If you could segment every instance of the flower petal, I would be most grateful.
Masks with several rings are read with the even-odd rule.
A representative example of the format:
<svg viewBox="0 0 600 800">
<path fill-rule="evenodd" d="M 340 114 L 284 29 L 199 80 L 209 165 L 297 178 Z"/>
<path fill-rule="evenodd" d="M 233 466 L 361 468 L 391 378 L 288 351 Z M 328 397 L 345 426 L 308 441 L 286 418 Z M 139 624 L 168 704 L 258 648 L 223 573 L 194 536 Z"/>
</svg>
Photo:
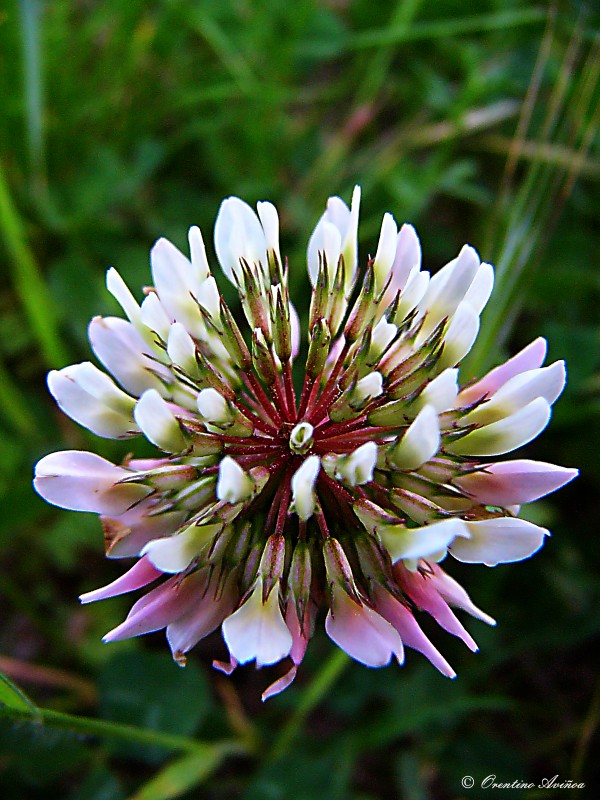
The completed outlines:
<svg viewBox="0 0 600 800">
<path fill-rule="evenodd" d="M 256 214 L 248 204 L 236 197 L 230 197 L 222 202 L 216 220 L 214 232 L 214 241 L 217 257 L 224 274 L 235 284 L 235 276 L 240 273 L 240 258 L 244 259 L 250 264 L 261 264 L 264 271 L 267 266 L 266 249 L 267 245 L 263 228 Z"/>
<path fill-rule="evenodd" d="M 438 452 L 441 442 L 440 430 L 438 416 L 435 409 L 427 404 L 419 413 L 399 442 L 388 451 L 388 460 L 397 470 L 412 470 L 416 469 L 429 460 Z"/>
<path fill-rule="evenodd" d="M 520 410 L 496 422 L 479 428 L 454 442 L 446 445 L 446 450 L 456 455 L 497 455 L 512 451 L 526 444 L 533 439 L 545 428 L 549 421 L 551 412 L 548 402 L 543 398 L 539 397 Z"/>
<path fill-rule="evenodd" d="M 49 372 L 47 380 L 49 389 L 62 411 L 78 423 L 87 428 L 97 435 L 107 438 L 123 438 L 135 435 L 139 430 L 133 419 L 132 412 L 136 401 L 117 387 L 110 377 L 88 362 L 67 366 L 61 370 Z"/>
<path fill-rule="evenodd" d="M 288 656 L 292 646 L 292 636 L 283 618 L 279 604 L 279 588 L 277 584 L 270 593 L 265 603 L 262 602 L 262 581 L 259 580 L 248 600 L 233 614 L 223 621 L 222 629 L 224 638 L 232 657 L 242 664 L 256 659 L 257 666 L 273 664 Z"/>
<path fill-rule="evenodd" d="M 150 389 L 142 394 L 134 409 L 134 417 L 139 427 L 150 441 L 165 452 L 178 453 L 186 449 L 186 441 L 178 422 L 168 405 L 156 390 Z"/>
<path fill-rule="evenodd" d="M 560 488 L 578 475 L 579 471 L 558 466 L 548 463 L 522 459 L 486 465 L 484 469 L 456 478 L 453 482 L 478 502 L 504 507 L 532 502 Z"/>
<path fill-rule="evenodd" d="M 62 508 L 79 511 L 88 511 L 105 514 L 120 514 L 149 494 L 151 490 L 147 487 L 129 483 L 118 483 L 124 478 L 130 477 L 131 473 L 92 453 L 83 451 L 60 451 L 45 456 L 36 464 L 34 486 L 37 492 L 47 501 Z"/>
<path fill-rule="evenodd" d="M 144 587 L 164 574 L 154 566 L 148 559 L 148 557 L 142 557 L 123 575 L 105 586 L 80 595 L 79 600 L 84 604 L 114 597 Z"/>
<path fill-rule="evenodd" d="M 332 606 L 327 616 L 325 625 L 327 633 L 334 642 L 354 659 L 370 667 L 379 667 L 388 665 L 393 655 L 397 660 L 401 664 L 404 658 L 402 641 L 394 627 L 375 611 L 364 605 L 360 605 L 350 598 L 346 592 L 338 586 L 334 586 Z"/>
<path fill-rule="evenodd" d="M 426 558 L 445 550 L 458 537 L 466 537 L 470 535 L 463 520 L 453 518 L 434 523 L 420 528 L 407 528 L 403 526 L 382 526 L 378 529 L 378 533 L 391 558 L 393 563 L 401 559 L 413 559 Z"/>
<path fill-rule="evenodd" d="M 489 566 L 522 560 L 529 557 L 541 547 L 549 531 L 525 520 L 512 517 L 501 517 L 487 520 L 469 521 L 465 523 L 469 533 L 469 538 L 456 539 L 448 548 L 457 560 L 468 563 L 483 563 Z"/>
</svg>

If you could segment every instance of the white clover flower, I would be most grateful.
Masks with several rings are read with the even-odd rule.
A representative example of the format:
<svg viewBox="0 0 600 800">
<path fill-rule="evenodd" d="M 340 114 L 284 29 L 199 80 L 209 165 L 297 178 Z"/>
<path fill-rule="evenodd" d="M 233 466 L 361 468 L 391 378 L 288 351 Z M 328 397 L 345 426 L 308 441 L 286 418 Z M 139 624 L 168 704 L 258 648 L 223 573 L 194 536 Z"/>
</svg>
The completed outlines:
<svg viewBox="0 0 600 800">
<path fill-rule="evenodd" d="M 155 458 L 127 460 L 119 467 L 92 453 L 73 451 L 49 454 L 36 465 L 35 488 L 46 500 L 61 507 L 100 514 L 110 558 L 139 556 L 126 575 L 81 597 L 86 603 L 153 586 L 134 605 L 126 620 L 104 638 L 113 641 L 165 628 L 174 659 L 181 665 L 194 644 L 220 626 L 231 661 L 214 665 L 226 672 L 253 660 L 258 667 L 289 659 L 289 671 L 264 691 L 263 699 L 279 692 L 294 679 L 321 609 L 329 637 L 358 661 L 373 667 L 404 660 L 406 646 L 421 652 L 446 676 L 455 672 L 420 629 L 415 609 L 425 612 L 474 651 L 477 646 L 450 608 L 455 606 L 488 623 L 495 624 L 438 565 L 445 557 L 493 566 L 530 557 L 543 543 L 549 531 L 518 517 L 518 507 L 565 485 L 578 471 L 524 459 L 497 461 L 495 457 L 523 446 L 542 431 L 566 380 L 563 361 L 543 367 L 546 345 L 541 338 L 473 384 L 460 388 L 459 363 L 476 341 L 480 316 L 493 288 L 493 269 L 468 245 L 433 277 L 421 268 L 421 248 L 415 229 L 385 214 L 374 259 L 360 273 L 357 242 L 360 192 L 356 187 L 350 207 L 338 197 L 331 198 L 309 241 L 307 260 L 311 285 L 305 369 L 292 371 L 300 350 L 299 320 L 289 298 L 288 273 L 280 254 L 278 213 L 271 203 L 258 203 L 257 212 L 237 197 L 223 201 L 215 226 L 215 248 L 223 273 L 239 290 L 241 314 L 228 309 L 210 269 L 199 228 L 189 229 L 190 259 L 162 238 L 151 251 L 153 287 L 140 306 L 115 269 L 108 270 L 107 285 L 128 319 L 95 317 L 88 329 L 92 350 L 115 380 L 88 362 L 49 373 L 48 386 L 63 411 L 98 435 L 115 439 L 142 435 L 163 452 Z"/>
</svg>

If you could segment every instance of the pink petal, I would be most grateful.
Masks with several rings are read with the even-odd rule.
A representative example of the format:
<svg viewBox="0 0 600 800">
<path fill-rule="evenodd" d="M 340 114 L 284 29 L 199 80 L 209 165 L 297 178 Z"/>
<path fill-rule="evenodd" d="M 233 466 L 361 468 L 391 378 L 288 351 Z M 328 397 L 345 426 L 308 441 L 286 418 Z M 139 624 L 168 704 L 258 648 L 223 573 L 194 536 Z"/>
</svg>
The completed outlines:
<svg viewBox="0 0 600 800">
<path fill-rule="evenodd" d="M 159 630 L 171 624 L 188 611 L 191 605 L 199 599 L 203 594 L 206 582 L 206 574 L 202 572 L 196 572 L 182 581 L 180 576 L 176 576 L 154 589 L 135 603 L 125 621 L 104 636 L 102 641 L 110 642 L 132 637 Z"/>
<path fill-rule="evenodd" d="M 312 604 L 307 609 L 305 615 L 304 625 L 301 629 L 294 602 L 288 602 L 286 609 L 285 622 L 292 636 L 292 647 L 290 652 L 290 656 L 295 665 L 299 665 L 302 661 L 306 651 L 308 643 L 311 637 L 314 621 L 317 611 L 316 605 Z"/>
<path fill-rule="evenodd" d="M 113 517 L 102 515 L 101 520 L 104 531 L 107 558 L 120 558 L 138 556 L 146 544 L 152 540 L 174 533 L 185 520 L 186 512 L 176 511 L 151 514 L 158 504 L 150 497 L 119 516 Z"/>
<path fill-rule="evenodd" d="M 101 588 L 82 594 L 79 599 L 83 604 L 109 598 L 132 591 L 147 585 L 160 577 L 163 573 L 156 569 L 146 555 L 137 562 L 123 575 L 107 585 Z"/>
<path fill-rule="evenodd" d="M 227 675 L 231 675 L 238 665 L 239 662 L 232 656 L 230 656 L 230 662 L 225 662 L 217 660 L 213 660 L 212 667 L 222 672 Z"/>
<path fill-rule="evenodd" d="M 227 616 L 232 613 L 238 598 L 231 581 L 228 582 L 219 598 L 215 600 L 215 591 L 217 587 L 212 585 L 212 580 L 204 596 L 198 598 L 197 603 L 188 611 L 167 627 L 167 639 L 174 655 L 186 653 L 202 639 L 207 636 L 219 626 Z"/>
<path fill-rule="evenodd" d="M 130 477 L 132 473 L 90 452 L 72 450 L 52 453 L 41 459 L 36 466 L 34 485 L 35 489 L 44 499 L 53 504 L 65 509 L 117 515 L 124 513 L 127 509 L 149 494 L 151 490 L 147 487 L 129 483 L 119 484 L 120 479 Z"/>
<path fill-rule="evenodd" d="M 280 678 L 271 684 L 263 693 L 261 698 L 263 702 L 285 690 L 295 679 L 297 671 L 296 665 L 293 665 L 287 673 L 286 673 Z"/>
<path fill-rule="evenodd" d="M 447 662 L 425 635 L 409 610 L 384 589 L 376 591 L 377 607 L 383 617 L 391 623 L 398 632 L 406 645 L 420 652 L 427 657 L 432 664 L 443 674 L 449 677 L 453 678 L 457 675 Z"/>
<path fill-rule="evenodd" d="M 428 612 L 438 623 L 445 630 L 461 639 L 474 652 L 478 650 L 476 643 L 452 611 L 437 590 L 435 584 L 420 572 L 410 572 L 402 564 L 398 564 L 395 570 L 395 574 L 402 589 L 415 604 L 419 608 Z"/>
<path fill-rule="evenodd" d="M 456 479 L 454 483 L 478 502 L 492 505 L 507 506 L 532 502 L 560 488 L 578 475 L 578 470 L 566 468 L 543 462 L 523 459 L 486 465 L 485 469 Z"/>
<path fill-rule="evenodd" d="M 436 587 L 439 594 L 450 605 L 465 611 L 472 616 L 485 622 L 490 625 L 496 625 L 495 620 L 477 607 L 473 603 L 464 588 L 455 580 L 448 575 L 438 564 L 424 562 L 426 567 L 431 572 L 429 579 Z"/>
<path fill-rule="evenodd" d="M 540 336 L 509 360 L 492 370 L 475 384 L 467 387 L 460 392 L 457 402 L 461 405 L 468 405 L 486 396 L 492 395 L 511 378 L 520 373 L 533 369 L 539 368 L 543 362 L 546 354 L 547 344 L 545 339 Z"/>
<path fill-rule="evenodd" d="M 401 639 L 394 627 L 376 612 L 364 605 L 360 605 L 351 599 L 344 590 L 336 586 L 333 590 L 334 596 L 332 607 L 326 618 L 326 630 L 331 639 L 351 657 L 368 666 L 379 667 L 387 665 L 394 654 L 399 664 L 403 662 L 403 648 Z"/>
</svg>

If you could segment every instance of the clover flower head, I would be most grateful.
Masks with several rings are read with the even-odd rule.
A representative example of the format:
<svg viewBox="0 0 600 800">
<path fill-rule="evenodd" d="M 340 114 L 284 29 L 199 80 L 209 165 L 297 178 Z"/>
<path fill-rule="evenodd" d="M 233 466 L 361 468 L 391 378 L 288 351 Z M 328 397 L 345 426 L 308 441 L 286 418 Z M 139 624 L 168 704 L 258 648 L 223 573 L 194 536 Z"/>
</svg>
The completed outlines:
<svg viewBox="0 0 600 800">
<path fill-rule="evenodd" d="M 375 257 L 360 268 L 357 242 L 360 190 L 355 188 L 350 209 L 339 197 L 330 198 L 308 244 L 308 271 L 312 287 L 303 370 L 293 368 L 301 349 L 300 321 L 289 296 L 288 268 L 280 253 L 278 214 L 271 203 L 258 203 L 257 212 L 235 196 L 223 201 L 215 224 L 215 250 L 224 275 L 236 286 L 242 310 L 238 318 L 227 305 L 210 270 L 199 228 L 189 230 L 190 258 L 161 238 L 151 252 L 153 286 L 139 305 L 115 269 L 108 270 L 107 285 L 128 318 L 95 317 L 88 328 L 92 350 L 110 375 L 86 361 L 48 374 L 48 385 L 61 410 L 99 436 L 120 439 L 144 435 L 161 453 L 152 459 L 127 459 L 117 466 L 90 452 L 66 451 L 47 455 L 36 466 L 35 488 L 46 500 L 64 508 L 99 513 L 109 557 L 138 559 L 121 578 L 80 598 L 86 603 L 145 588 L 125 620 L 104 638 L 113 641 L 163 629 L 178 664 L 198 641 L 220 627 L 231 659 L 214 665 L 227 672 L 252 660 L 260 667 L 287 659 L 287 670 L 263 695 L 274 695 L 293 681 L 321 611 L 329 637 L 357 661 L 373 667 L 404 660 L 406 646 L 422 652 L 444 675 L 454 671 L 419 627 L 418 614 L 425 612 L 474 651 L 477 646 L 452 609 L 457 608 L 493 625 L 439 564 L 446 558 L 491 566 L 528 558 L 542 546 L 548 531 L 519 517 L 519 507 L 563 486 L 577 471 L 524 459 L 499 461 L 495 458 L 527 444 L 544 429 L 566 380 L 563 361 L 543 367 L 547 344 L 540 338 L 478 381 L 460 387 L 457 368 L 476 340 L 480 316 L 493 288 L 493 271 L 469 245 L 433 276 L 421 269 L 421 249 L 415 230 L 385 214 Z"/>
</svg>

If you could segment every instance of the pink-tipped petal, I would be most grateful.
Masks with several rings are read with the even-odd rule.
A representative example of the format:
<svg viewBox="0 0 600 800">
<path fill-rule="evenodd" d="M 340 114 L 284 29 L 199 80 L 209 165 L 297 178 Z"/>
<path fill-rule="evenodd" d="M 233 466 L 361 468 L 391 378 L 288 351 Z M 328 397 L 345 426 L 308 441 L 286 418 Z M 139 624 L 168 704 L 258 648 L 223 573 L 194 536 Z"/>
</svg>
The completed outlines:
<svg viewBox="0 0 600 800">
<path fill-rule="evenodd" d="M 263 702 L 280 693 L 286 689 L 295 679 L 297 672 L 297 666 L 294 664 L 283 676 L 271 684 L 263 693 L 261 697 L 262 701 Z"/>
<path fill-rule="evenodd" d="M 182 580 L 179 576 L 175 576 L 151 591 L 134 604 L 124 622 L 112 630 L 103 637 L 103 641 L 107 643 L 137 636 L 159 630 L 168 626 L 188 611 L 191 606 L 196 602 L 199 595 L 203 593 L 207 579 L 205 572 L 197 572 Z"/>
<path fill-rule="evenodd" d="M 118 483 L 125 478 L 130 477 L 132 473 L 90 452 L 70 450 L 52 453 L 41 459 L 36 466 L 34 484 L 36 491 L 48 502 L 65 509 L 119 515 L 148 495 L 151 490 L 147 487 L 129 483 Z"/>
<path fill-rule="evenodd" d="M 157 503 L 152 498 L 148 498 L 119 516 L 114 517 L 102 515 L 101 520 L 104 534 L 107 558 L 121 558 L 138 556 L 149 541 L 174 533 L 178 529 L 185 519 L 185 512 L 177 511 L 154 513 Z"/>
<path fill-rule="evenodd" d="M 451 678 L 456 677 L 456 673 L 425 635 L 409 610 L 385 590 L 381 589 L 376 592 L 377 608 L 383 616 L 398 632 L 405 645 L 420 652 L 443 674 Z"/>
<path fill-rule="evenodd" d="M 528 370 L 539 368 L 545 359 L 548 344 L 544 338 L 539 337 L 503 364 L 495 368 L 476 383 L 462 390 L 458 397 L 457 403 L 463 406 L 468 405 L 484 397 L 492 395 L 512 377 Z"/>
<path fill-rule="evenodd" d="M 232 580 L 229 580 L 217 600 L 215 596 L 218 587 L 211 582 L 204 595 L 198 597 L 195 605 L 175 621 L 169 624 L 166 632 L 169 645 L 174 655 L 186 653 L 200 641 L 214 631 L 233 610 L 237 599 Z"/>
<path fill-rule="evenodd" d="M 484 622 L 489 625 L 495 626 L 496 622 L 493 618 L 474 605 L 465 589 L 455 580 L 448 575 L 437 563 L 424 563 L 429 572 L 429 580 L 435 585 L 436 589 L 442 598 L 450 605 L 465 611 L 474 617 Z"/>
<path fill-rule="evenodd" d="M 388 665 L 393 655 L 402 664 L 404 657 L 402 641 L 396 630 L 381 615 L 364 605 L 360 605 L 350 598 L 342 588 L 335 586 L 333 590 L 333 605 L 326 618 L 326 631 L 330 638 L 351 657 L 367 666 L 379 667 Z"/>
<path fill-rule="evenodd" d="M 429 613 L 442 628 L 461 639 L 474 652 L 478 650 L 477 645 L 471 636 L 451 610 L 446 602 L 437 590 L 435 584 L 425 575 L 418 571 L 412 572 L 406 569 L 402 564 L 398 564 L 395 570 L 395 574 L 403 590 L 415 604 L 419 608 Z"/>
<path fill-rule="evenodd" d="M 166 390 L 160 376 L 169 382 L 170 372 L 155 360 L 148 345 L 130 322 L 114 317 L 95 317 L 91 322 L 88 329 L 89 339 L 95 354 L 108 371 L 112 373 L 125 390 L 135 396 L 139 396 L 148 389 L 153 388 L 162 393 Z"/>
<path fill-rule="evenodd" d="M 105 586 L 80 595 L 79 599 L 84 604 L 117 596 L 138 589 L 147 585 L 160 577 L 163 573 L 156 569 L 146 556 L 145 556 L 138 561 L 123 575 L 112 582 Z"/>
<path fill-rule="evenodd" d="M 463 491 L 480 503 L 505 507 L 532 502 L 560 488 L 578 476 L 578 470 L 566 468 L 548 463 L 524 459 L 488 464 L 484 469 L 455 479 L 454 483 Z"/>
</svg>

